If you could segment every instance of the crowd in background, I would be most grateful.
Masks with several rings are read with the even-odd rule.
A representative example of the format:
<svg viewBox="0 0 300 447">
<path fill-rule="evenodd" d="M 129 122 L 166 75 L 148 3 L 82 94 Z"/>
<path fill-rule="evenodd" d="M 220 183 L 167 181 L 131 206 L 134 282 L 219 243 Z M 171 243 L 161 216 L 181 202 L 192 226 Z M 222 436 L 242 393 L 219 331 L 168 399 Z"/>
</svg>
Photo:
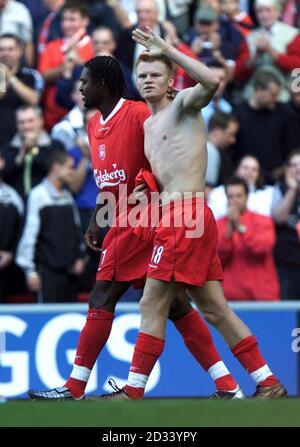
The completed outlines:
<svg viewBox="0 0 300 447">
<path fill-rule="evenodd" d="M 84 63 L 95 55 L 110 55 L 119 59 L 130 98 L 140 99 L 134 81 L 134 64 L 143 48 L 131 39 L 132 30 L 137 27 L 144 30 L 149 26 L 182 52 L 204 63 L 217 73 L 221 81 L 214 98 L 202 111 L 207 133 L 208 164 L 206 196 L 215 216 L 219 230 L 219 253 L 224 270 L 224 290 L 228 300 L 259 300 L 300 299 L 300 0 L 87 0 L 83 3 L 77 0 L 0 0 L 0 302 L 64 302 L 84 299 L 93 286 L 99 256 L 84 245 L 83 236 L 94 208 L 98 192 L 93 177 L 85 123 L 96 110 L 85 110 L 79 93 L 80 75 Z M 174 67 L 174 87 L 178 90 L 192 86 L 196 83 L 179 67 Z"/>
</svg>

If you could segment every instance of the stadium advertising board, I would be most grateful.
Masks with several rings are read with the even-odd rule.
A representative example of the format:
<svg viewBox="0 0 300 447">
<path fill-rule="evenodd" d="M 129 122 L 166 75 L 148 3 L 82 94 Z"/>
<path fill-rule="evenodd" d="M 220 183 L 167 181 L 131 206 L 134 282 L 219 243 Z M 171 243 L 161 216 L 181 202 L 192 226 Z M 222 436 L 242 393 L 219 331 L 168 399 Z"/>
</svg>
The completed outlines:
<svg viewBox="0 0 300 447">
<path fill-rule="evenodd" d="M 79 333 L 84 324 L 86 305 L 52 306 L 33 306 L 0 306 L 0 339 L 1 343 L 0 366 L 0 394 L 10 398 L 23 398 L 28 388 L 45 389 L 62 385 L 70 372 L 75 353 Z M 300 327 L 298 330 L 298 314 L 296 310 L 250 309 L 237 311 L 259 339 L 261 349 L 271 368 L 288 390 L 290 395 L 298 395 L 298 359 L 300 347 Z M 187 350 L 181 338 L 172 323 L 168 322 L 166 347 L 164 352 L 152 373 L 147 389 L 147 396 L 155 397 L 166 396 L 175 397 L 210 396 L 214 390 L 213 383 L 206 373 L 201 369 Z M 120 387 L 125 383 L 140 321 L 137 304 L 125 304 L 118 309 L 110 338 L 94 369 L 87 390 L 90 394 L 98 394 L 112 391 L 107 383 L 110 377 L 114 378 Z M 219 335 L 213 329 L 213 334 L 217 347 L 227 366 L 232 372 L 247 395 L 251 395 L 254 390 L 254 384 L 233 356 Z"/>
</svg>

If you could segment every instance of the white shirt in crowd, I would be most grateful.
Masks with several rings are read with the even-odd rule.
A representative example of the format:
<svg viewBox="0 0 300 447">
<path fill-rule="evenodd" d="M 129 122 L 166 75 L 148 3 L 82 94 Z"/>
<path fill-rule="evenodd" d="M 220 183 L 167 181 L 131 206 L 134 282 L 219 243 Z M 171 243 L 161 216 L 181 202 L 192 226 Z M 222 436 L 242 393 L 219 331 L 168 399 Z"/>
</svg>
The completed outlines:
<svg viewBox="0 0 300 447">
<path fill-rule="evenodd" d="M 247 209 L 253 212 L 267 216 L 271 216 L 273 200 L 274 188 L 275 187 L 267 185 L 262 189 L 250 190 L 247 205 Z M 220 185 L 210 191 L 208 198 L 208 206 L 212 209 L 214 216 L 216 220 L 224 217 L 227 213 L 227 198 L 224 185 Z"/>
</svg>

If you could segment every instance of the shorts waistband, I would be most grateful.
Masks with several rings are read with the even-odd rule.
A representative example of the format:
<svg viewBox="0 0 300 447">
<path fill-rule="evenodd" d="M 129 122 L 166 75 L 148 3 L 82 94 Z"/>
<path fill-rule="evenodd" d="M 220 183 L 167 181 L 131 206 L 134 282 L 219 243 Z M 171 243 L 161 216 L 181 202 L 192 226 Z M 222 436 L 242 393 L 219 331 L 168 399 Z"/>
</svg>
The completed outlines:
<svg viewBox="0 0 300 447">
<path fill-rule="evenodd" d="M 197 196 L 195 197 L 191 197 L 173 200 L 169 201 L 171 202 L 163 203 L 162 204 L 161 199 L 159 199 L 159 207 L 163 209 L 175 209 L 184 207 L 188 206 L 203 205 L 207 205 L 207 201 L 205 197 L 201 197 Z"/>
</svg>

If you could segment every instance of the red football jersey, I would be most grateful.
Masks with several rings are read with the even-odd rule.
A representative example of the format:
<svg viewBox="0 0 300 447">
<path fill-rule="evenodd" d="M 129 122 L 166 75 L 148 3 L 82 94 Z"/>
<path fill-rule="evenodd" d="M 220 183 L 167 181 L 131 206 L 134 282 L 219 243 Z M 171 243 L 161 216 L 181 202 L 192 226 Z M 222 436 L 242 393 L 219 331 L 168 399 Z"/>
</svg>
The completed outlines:
<svg viewBox="0 0 300 447">
<path fill-rule="evenodd" d="M 143 168 L 149 169 L 149 164 L 144 153 L 144 131 L 143 126 L 144 122 L 150 115 L 150 111 L 145 103 L 121 99 L 112 112 L 104 121 L 99 111 L 89 120 L 88 127 L 88 133 L 91 150 L 91 157 L 95 181 L 100 191 L 110 191 L 115 195 L 117 203 L 119 199 L 119 186 L 123 184 L 127 184 L 127 196 L 132 192 L 135 186 L 135 178 L 142 167 Z"/>
</svg>

